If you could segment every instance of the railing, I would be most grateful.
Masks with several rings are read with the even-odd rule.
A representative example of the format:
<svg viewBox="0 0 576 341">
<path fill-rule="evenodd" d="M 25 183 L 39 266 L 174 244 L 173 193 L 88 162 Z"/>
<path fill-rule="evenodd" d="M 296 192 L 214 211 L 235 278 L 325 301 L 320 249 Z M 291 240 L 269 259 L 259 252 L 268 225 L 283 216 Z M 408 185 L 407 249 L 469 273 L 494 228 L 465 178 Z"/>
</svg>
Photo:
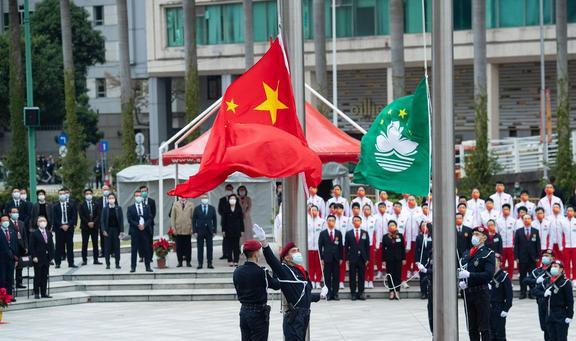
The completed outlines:
<svg viewBox="0 0 576 341">
<path fill-rule="evenodd" d="M 489 149 L 496 158 L 499 168 L 498 174 L 510 174 L 514 173 L 538 171 L 543 170 L 545 163 L 549 169 L 555 165 L 558 148 L 557 142 L 557 135 L 554 134 L 548 146 L 548 159 L 544 161 L 544 146 L 540 141 L 540 136 L 516 138 L 512 138 L 490 141 Z M 469 153 L 471 153 L 475 146 L 475 141 L 465 141 L 461 144 L 456 146 L 456 169 L 460 169 L 460 174 L 463 178 L 465 174 L 463 163 Z M 576 159 L 576 131 L 572 131 L 571 136 L 571 144 L 574 161 Z"/>
</svg>

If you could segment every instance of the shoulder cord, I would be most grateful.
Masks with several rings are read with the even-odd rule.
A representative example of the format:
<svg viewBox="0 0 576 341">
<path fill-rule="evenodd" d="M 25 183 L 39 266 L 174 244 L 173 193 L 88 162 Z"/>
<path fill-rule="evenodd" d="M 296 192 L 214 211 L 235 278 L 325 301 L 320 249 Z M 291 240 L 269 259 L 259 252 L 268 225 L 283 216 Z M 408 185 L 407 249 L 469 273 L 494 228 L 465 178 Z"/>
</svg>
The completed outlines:
<svg viewBox="0 0 576 341">
<path fill-rule="evenodd" d="M 303 287 L 298 300 L 292 307 L 296 307 L 303 297 L 305 293 L 306 286 L 308 283 L 307 281 L 299 280 L 295 274 L 289 266 L 284 263 L 282 263 L 291 273 L 294 277 L 294 280 L 284 280 L 278 279 L 279 282 L 284 283 L 291 283 L 296 284 L 298 283 L 303 284 Z"/>
</svg>

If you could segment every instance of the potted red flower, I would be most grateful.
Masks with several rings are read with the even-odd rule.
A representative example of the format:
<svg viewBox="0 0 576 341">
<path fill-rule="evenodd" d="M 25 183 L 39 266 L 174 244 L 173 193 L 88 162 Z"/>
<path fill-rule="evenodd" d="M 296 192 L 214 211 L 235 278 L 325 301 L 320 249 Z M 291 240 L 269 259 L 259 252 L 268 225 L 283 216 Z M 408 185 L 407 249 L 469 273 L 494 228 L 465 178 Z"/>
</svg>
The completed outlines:
<svg viewBox="0 0 576 341">
<path fill-rule="evenodd" d="M 8 294 L 6 288 L 0 288 L 0 322 L 2 321 L 3 313 L 3 312 L 8 306 L 12 301 L 13 297 L 12 295 Z"/>
<path fill-rule="evenodd" d="M 176 238 L 175 233 L 175 229 L 172 227 L 170 227 L 167 233 L 169 241 L 173 244 L 173 249 L 175 253 L 176 251 L 176 245 L 175 240 Z"/>
<path fill-rule="evenodd" d="M 172 243 L 167 240 L 163 238 L 160 238 L 160 239 L 153 243 L 153 248 L 157 258 L 157 262 L 158 268 L 166 268 L 166 257 L 168 254 L 173 248 L 173 243 Z"/>
</svg>

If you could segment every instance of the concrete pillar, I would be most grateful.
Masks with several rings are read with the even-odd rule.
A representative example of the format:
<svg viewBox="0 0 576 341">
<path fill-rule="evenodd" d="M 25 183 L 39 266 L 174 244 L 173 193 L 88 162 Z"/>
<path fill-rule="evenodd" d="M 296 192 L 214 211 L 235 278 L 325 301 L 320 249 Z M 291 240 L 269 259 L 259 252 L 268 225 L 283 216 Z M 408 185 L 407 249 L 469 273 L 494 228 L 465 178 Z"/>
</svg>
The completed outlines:
<svg viewBox="0 0 576 341">
<path fill-rule="evenodd" d="M 392 72 L 392 68 L 390 67 L 388 67 L 386 71 L 387 79 L 387 104 L 391 103 L 393 100 L 393 85 Z"/>
<path fill-rule="evenodd" d="M 221 77 L 221 83 L 222 94 L 223 96 L 228 87 L 232 82 L 232 75 L 230 74 L 223 74 Z"/>
<path fill-rule="evenodd" d="M 496 139 L 500 139 L 500 126 L 499 103 L 499 64 L 489 63 L 487 65 L 487 97 L 488 125 L 488 136 L 489 140 Z"/>
<path fill-rule="evenodd" d="M 150 138 L 150 155 L 151 159 L 158 159 L 158 149 L 161 143 L 168 138 L 167 134 L 168 130 L 166 87 L 167 80 L 163 78 L 151 77 L 149 80 L 149 114 L 150 132 L 149 130 Z"/>
</svg>

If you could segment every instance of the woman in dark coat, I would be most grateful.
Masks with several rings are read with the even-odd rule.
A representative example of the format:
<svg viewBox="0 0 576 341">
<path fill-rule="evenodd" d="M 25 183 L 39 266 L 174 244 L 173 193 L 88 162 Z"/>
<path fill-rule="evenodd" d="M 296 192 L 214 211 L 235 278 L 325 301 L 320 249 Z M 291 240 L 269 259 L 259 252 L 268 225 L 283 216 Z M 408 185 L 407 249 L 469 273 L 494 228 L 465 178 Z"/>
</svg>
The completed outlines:
<svg viewBox="0 0 576 341">
<path fill-rule="evenodd" d="M 103 209 L 101 215 L 101 228 L 104 239 L 104 251 L 106 263 L 106 269 L 110 269 L 110 256 L 113 252 L 115 258 L 116 269 L 120 269 L 120 238 L 124 232 L 123 209 L 118 205 L 116 196 L 112 192 L 107 196 L 108 204 Z"/>
<path fill-rule="evenodd" d="M 401 280 L 401 270 L 406 258 L 404 236 L 397 231 L 397 222 L 391 219 L 388 223 L 388 233 L 383 236 L 382 244 L 383 250 L 382 254 L 383 256 L 383 261 L 386 265 L 387 277 L 387 284 L 389 288 L 389 299 L 392 300 L 395 298 L 399 300 L 399 295 Z"/>
<path fill-rule="evenodd" d="M 228 205 L 225 205 L 222 216 L 222 231 L 224 240 L 223 241 L 227 246 L 228 251 L 229 249 L 228 260 L 229 266 L 237 266 L 238 264 L 240 253 L 240 238 L 242 237 L 244 230 L 244 220 L 242 208 L 236 195 L 233 194 L 228 197 Z"/>
</svg>

